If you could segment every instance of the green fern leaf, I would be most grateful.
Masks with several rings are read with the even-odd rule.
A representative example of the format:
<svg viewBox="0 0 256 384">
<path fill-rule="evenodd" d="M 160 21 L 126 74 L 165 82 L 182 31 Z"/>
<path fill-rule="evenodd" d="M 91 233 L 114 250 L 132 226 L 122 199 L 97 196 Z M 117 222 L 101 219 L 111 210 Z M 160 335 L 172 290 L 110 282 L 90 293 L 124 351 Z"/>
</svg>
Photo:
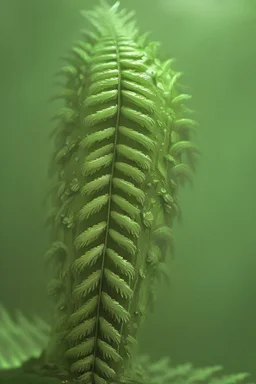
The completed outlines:
<svg viewBox="0 0 256 384">
<path fill-rule="evenodd" d="M 140 72 L 129 70 L 123 70 L 122 72 L 122 76 L 123 74 L 125 80 L 131 81 L 135 83 L 150 89 L 153 89 L 152 84 L 152 79 L 147 73 L 143 72 L 140 73 Z M 132 58 L 140 59 L 143 57 L 143 53 L 138 51 L 134 51 L 133 54 L 134 57 Z M 128 56 L 132 57 L 131 55 Z"/>
<path fill-rule="evenodd" d="M 86 161 L 83 166 L 82 169 L 82 171 L 85 177 L 86 176 L 91 175 L 98 171 L 101 167 L 102 168 L 106 167 L 110 165 L 113 159 L 113 154 L 111 153 L 108 154 L 91 161 Z"/>
<path fill-rule="evenodd" d="M 99 237 L 103 232 L 106 228 L 106 222 L 101 222 L 99 223 L 94 225 L 83 232 L 77 237 L 74 244 L 77 249 L 79 249 L 88 245 L 89 245 L 97 239 L 99 238 Z"/>
<path fill-rule="evenodd" d="M 95 198 L 89 202 L 79 211 L 78 215 L 78 219 L 81 221 L 82 221 L 89 218 L 92 215 L 98 212 L 108 203 L 109 199 L 109 195 L 107 194 L 103 195 L 101 195 Z"/>
<path fill-rule="evenodd" d="M 123 359 L 121 357 L 113 347 L 109 344 L 100 339 L 99 338 L 97 345 L 102 355 L 105 359 L 111 359 L 115 361 L 116 362 L 118 362 Z"/>
<path fill-rule="evenodd" d="M 144 192 L 140 189 L 136 187 L 130 182 L 123 179 L 118 178 L 114 178 L 113 181 L 114 188 L 115 187 L 120 189 L 128 195 L 135 197 L 135 198 L 139 203 L 143 204 L 145 197 L 145 196 Z"/>
<path fill-rule="evenodd" d="M 95 160 L 112 152 L 113 152 L 114 144 L 112 143 L 105 145 L 97 149 L 96 149 L 90 153 L 91 154 L 87 156 L 85 160 L 87 162 L 91 162 L 89 161 Z"/>
<path fill-rule="evenodd" d="M 69 332 L 67 336 L 68 341 L 73 342 L 71 343 L 76 342 L 90 335 L 93 331 L 96 325 L 96 318 L 94 317 L 84 321 L 80 324 L 78 325 Z"/>
<path fill-rule="evenodd" d="M 73 66 L 65 66 L 59 70 L 56 74 L 58 77 L 59 75 L 63 76 L 63 75 L 68 77 L 68 78 L 72 77 L 71 78 L 76 76 L 77 74 L 77 68 Z"/>
<path fill-rule="evenodd" d="M 159 262 L 161 260 L 162 254 L 160 249 L 156 244 L 152 243 L 151 242 L 147 255 L 147 262 L 154 266 L 156 266 Z"/>
<path fill-rule="evenodd" d="M 77 112 L 70 108 L 66 107 L 63 108 L 57 112 L 53 118 L 53 120 L 58 119 L 59 119 L 67 123 L 71 123 L 74 122 L 77 117 Z"/>
<path fill-rule="evenodd" d="M 131 335 L 127 335 L 129 336 L 127 337 L 125 347 L 126 353 L 130 358 L 132 357 L 134 353 L 134 349 L 136 348 L 138 344 L 137 345 L 137 340 L 133 337 Z"/>
<path fill-rule="evenodd" d="M 134 255 L 136 252 L 136 246 L 135 246 L 133 241 L 127 237 L 120 233 L 115 230 L 111 229 L 110 228 L 109 233 L 110 237 L 121 247 L 131 254 Z"/>
<path fill-rule="evenodd" d="M 127 200 L 121 196 L 114 194 L 113 194 L 111 199 L 120 209 L 126 213 L 133 219 L 135 219 L 139 217 L 140 211 L 137 207 L 133 205 Z"/>
<path fill-rule="evenodd" d="M 108 127 L 110 128 L 103 129 L 88 135 L 81 141 L 80 146 L 83 148 L 88 148 L 93 145 L 96 144 L 97 144 L 106 139 L 112 138 L 115 132 L 115 128 L 113 127 Z"/>
<path fill-rule="evenodd" d="M 118 109 L 117 105 L 113 105 L 115 106 L 112 106 L 99 110 L 93 114 L 87 116 L 84 120 L 85 127 L 86 126 L 87 126 L 91 127 L 103 122 L 113 117 L 117 114 Z"/>
<path fill-rule="evenodd" d="M 74 372 L 78 372 L 78 373 L 86 371 L 90 371 L 91 368 L 93 364 L 93 355 L 89 355 L 91 356 L 86 356 L 85 358 L 77 360 L 76 362 L 71 365 L 71 371 Z"/>
<path fill-rule="evenodd" d="M 110 315 L 113 318 L 119 323 L 123 322 L 126 323 L 129 321 L 130 317 L 129 313 L 127 311 L 120 303 L 105 292 L 102 292 L 101 299 L 103 306 L 105 309 Z"/>
<path fill-rule="evenodd" d="M 152 139 L 145 135 L 135 130 L 122 126 L 119 127 L 119 132 L 126 137 L 137 142 L 143 146 L 145 148 L 152 151 L 155 149 L 155 143 Z"/>
<path fill-rule="evenodd" d="M 132 290 L 129 286 L 123 279 L 113 272 L 107 268 L 105 268 L 104 273 L 106 280 L 110 287 L 114 290 L 123 298 L 131 299 L 133 295 L 133 291 Z"/>
<path fill-rule="evenodd" d="M 94 179 L 90 182 L 85 185 L 81 190 L 82 195 L 89 195 L 97 193 L 101 191 L 102 189 L 108 185 L 109 185 L 110 177 L 111 177 L 110 174 L 106 174 L 98 178 Z"/>
<path fill-rule="evenodd" d="M 97 357 L 95 360 L 95 363 L 98 369 L 101 373 L 102 374 L 108 379 L 112 379 L 115 375 L 115 371 L 105 362 L 101 359 Z"/>
<path fill-rule="evenodd" d="M 111 211 L 111 216 L 121 228 L 123 228 L 129 233 L 138 238 L 139 237 L 141 228 L 139 224 L 133 220 L 128 216 L 121 214 L 115 211 Z"/>
<path fill-rule="evenodd" d="M 94 83 L 89 87 L 88 92 L 89 97 L 93 95 L 96 95 L 104 91 L 108 91 L 110 90 L 117 89 L 118 85 L 118 77 L 114 77 L 106 80 L 99 81 Z M 116 105 L 114 105 L 114 110 L 112 109 L 112 113 L 116 111 Z M 111 66 L 110 65 L 106 65 L 106 69 L 111 68 Z M 94 69 L 96 66 L 96 64 L 103 64 L 101 63 L 94 63 Z M 107 112 L 110 113 L 111 111 L 111 110 Z M 116 66 L 116 61 L 115 63 L 115 68 Z"/>
<path fill-rule="evenodd" d="M 110 62 L 106 62 L 94 64 L 93 65 L 91 68 L 91 74 L 92 76 L 96 74 L 97 73 L 104 73 L 105 71 L 114 69 L 114 71 L 117 67 L 117 62 L 115 61 L 108 61 Z M 118 78 L 116 77 L 111 78 L 111 79 L 113 87 L 114 88 L 118 86 Z M 98 85 L 99 82 L 95 82 L 97 83 L 97 88 L 95 89 L 98 91 L 94 93 L 98 93 L 102 90 L 100 85 Z M 93 90 L 94 90 L 94 88 L 90 88 Z M 93 84 L 95 84 L 94 82 Z"/>
<path fill-rule="evenodd" d="M 156 96 L 151 90 L 146 87 L 142 86 L 141 85 L 130 81 L 124 80 L 122 80 L 122 86 L 126 89 L 142 95 L 151 100 L 156 101 Z M 127 113 L 127 118 L 129 118 L 131 111 L 128 110 Z M 152 130 L 152 126 L 150 123 L 150 131 Z M 124 113 L 126 112 L 125 110 Z"/>
<path fill-rule="evenodd" d="M 125 275 L 131 279 L 132 280 L 135 276 L 135 272 L 134 268 L 132 264 L 126 260 L 111 248 L 107 248 L 106 253 L 109 258 L 120 271 L 123 275 Z"/>
<path fill-rule="evenodd" d="M 76 272 L 80 273 L 88 267 L 90 267 L 94 265 L 98 260 L 102 254 L 104 249 L 104 244 L 102 244 L 100 245 L 95 247 L 89 250 L 83 255 L 74 261 L 72 267 Z"/>
<path fill-rule="evenodd" d="M 59 241 L 54 241 L 50 249 L 45 253 L 45 262 L 47 263 L 53 259 L 53 257 L 57 257 L 61 259 L 66 258 L 68 254 L 68 248 L 63 242 Z"/>
<path fill-rule="evenodd" d="M 180 141 L 172 145 L 170 152 L 170 153 L 172 156 L 176 156 L 180 154 L 185 151 L 192 151 L 198 153 L 199 153 L 199 151 L 198 147 L 189 141 Z"/>
<path fill-rule="evenodd" d="M 70 358 L 76 358 L 88 355 L 91 353 L 92 353 L 94 346 L 95 342 L 95 338 L 93 336 L 85 341 L 71 348 L 66 352 L 66 356 Z"/>
<path fill-rule="evenodd" d="M 74 326 L 77 324 L 78 324 L 86 319 L 93 313 L 94 313 L 98 303 L 99 297 L 98 299 L 98 295 L 95 295 L 87 301 L 79 308 L 74 312 L 71 315 L 69 319 L 70 324 Z"/>
<path fill-rule="evenodd" d="M 92 59 L 92 63 L 95 64 L 99 63 L 100 62 L 105 62 L 115 60 L 117 60 L 117 55 L 116 53 L 112 53 L 104 54 L 104 53 L 100 55 L 94 55 Z"/>
<path fill-rule="evenodd" d="M 182 163 L 180 164 L 178 164 L 172 168 L 171 172 L 174 177 L 175 178 L 179 178 L 187 180 L 192 184 L 193 182 L 193 174 L 190 167 L 186 164 Z"/>
<path fill-rule="evenodd" d="M 180 72 L 176 72 L 178 73 L 175 73 L 168 85 L 168 90 L 171 95 L 177 82 L 180 78 L 182 75 L 182 73 Z"/>
<path fill-rule="evenodd" d="M 132 91 L 127 90 L 123 90 L 122 93 L 123 98 L 135 106 L 136 106 L 145 110 L 145 111 L 150 113 L 158 111 L 153 101 L 149 99 L 142 95 Z"/>
<path fill-rule="evenodd" d="M 86 297 L 87 294 L 95 290 L 98 286 L 100 282 L 101 276 L 101 270 L 97 270 L 97 271 L 92 272 L 87 279 L 86 278 L 83 282 L 76 286 L 73 293 L 76 298 L 79 298 Z"/>
<path fill-rule="evenodd" d="M 132 122 L 137 124 L 144 128 L 148 129 L 149 132 L 151 132 L 155 129 L 154 128 L 155 123 L 153 119 L 147 115 L 137 110 L 130 108 L 126 107 L 122 107 L 121 110 L 122 115 Z"/>
<path fill-rule="evenodd" d="M 90 107 L 101 104 L 106 103 L 112 100 L 116 100 L 116 99 L 118 95 L 118 90 L 111 90 L 107 91 L 104 91 L 100 93 L 94 94 L 90 96 L 86 99 L 84 103 L 84 107 Z"/>
<path fill-rule="evenodd" d="M 143 169 L 148 170 L 150 169 L 151 161 L 151 159 L 141 151 L 134 149 L 126 145 L 121 144 L 117 144 L 117 150 L 118 154 L 124 157 L 125 159 L 133 161 L 135 163 Z"/>
<path fill-rule="evenodd" d="M 118 69 L 111 69 L 107 69 L 107 70 L 103 72 L 95 72 L 91 77 L 91 79 L 93 83 L 96 82 L 109 79 L 109 78 L 113 78 L 118 77 L 119 71 L 118 73 Z M 102 50 L 101 51 L 105 49 L 106 50 L 113 50 L 113 47 L 115 50 L 115 47 L 111 46 L 109 47 L 101 48 L 97 48 Z M 118 94 L 118 90 L 116 90 L 116 97 Z"/>
<path fill-rule="evenodd" d="M 72 89 L 67 88 L 60 91 L 55 95 L 56 96 L 51 97 L 50 101 L 58 100 L 59 99 L 63 99 L 69 101 L 70 101 L 75 98 L 76 94 L 76 92 Z"/>
<path fill-rule="evenodd" d="M 175 126 L 179 128 L 180 127 L 184 126 L 193 128 L 198 126 L 197 122 L 191 119 L 185 118 L 180 119 L 175 121 Z"/>
<path fill-rule="evenodd" d="M 121 65 L 124 69 L 131 69 L 140 72 L 146 72 L 148 69 L 148 67 L 143 60 L 136 60 L 129 58 L 125 59 L 123 57 L 120 61 Z"/>
<path fill-rule="evenodd" d="M 119 330 L 115 329 L 113 325 L 103 317 L 99 317 L 99 322 L 101 333 L 104 337 L 106 339 L 110 342 L 114 342 L 117 345 L 119 345 L 121 341 L 121 334 L 117 331 Z"/>
<path fill-rule="evenodd" d="M 78 47 L 76 47 L 72 49 L 72 52 L 80 59 L 86 64 L 88 64 L 90 61 L 90 56 L 82 49 Z"/>
<path fill-rule="evenodd" d="M 189 100 L 191 99 L 191 95 L 185 94 L 181 94 L 179 95 L 174 98 L 173 97 L 172 104 L 173 105 L 174 105 L 182 103 L 184 101 Z"/>
<path fill-rule="evenodd" d="M 52 296 L 59 294 L 63 289 L 63 281 L 60 279 L 53 278 L 48 284 L 48 293 L 51 297 Z"/>
<path fill-rule="evenodd" d="M 124 174 L 124 175 L 129 177 L 139 184 L 143 183 L 145 179 L 145 175 L 141 170 L 136 167 L 131 165 L 124 162 L 116 162 L 115 164 L 115 168 Z"/>
<path fill-rule="evenodd" d="M 152 236 L 153 240 L 158 241 L 163 241 L 172 242 L 173 240 L 173 236 L 172 229 L 169 227 L 164 225 L 160 225 L 153 231 Z"/>
</svg>

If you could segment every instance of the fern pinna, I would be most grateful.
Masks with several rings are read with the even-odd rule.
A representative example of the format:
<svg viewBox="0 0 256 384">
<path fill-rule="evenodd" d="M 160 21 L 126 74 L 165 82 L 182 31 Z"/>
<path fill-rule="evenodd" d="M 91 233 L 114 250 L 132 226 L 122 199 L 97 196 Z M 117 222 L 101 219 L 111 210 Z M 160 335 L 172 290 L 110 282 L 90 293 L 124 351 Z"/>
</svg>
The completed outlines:
<svg viewBox="0 0 256 384">
<path fill-rule="evenodd" d="M 147 310 L 153 307 L 155 296 L 155 283 L 163 269 L 166 254 L 173 252 L 173 243 L 171 227 L 174 218 L 179 212 L 177 190 L 186 178 L 190 179 L 197 149 L 190 141 L 190 132 L 196 123 L 185 117 L 186 109 L 182 102 L 190 97 L 177 92 L 177 81 L 181 74 L 171 70 L 171 59 L 163 62 L 157 57 L 158 43 L 147 43 L 146 35 L 139 37 L 133 13 L 118 9 L 118 3 L 111 7 L 103 2 L 92 11 L 82 13 L 93 27 L 83 32 L 83 38 L 73 49 L 66 65 L 60 72 L 67 78 L 65 87 L 58 97 L 65 98 L 65 106 L 55 115 L 59 122 L 56 135 L 56 153 L 51 167 L 56 171 L 58 182 L 53 191 L 54 210 L 51 215 L 53 219 L 53 243 L 46 257 L 54 261 L 54 276 L 48 289 L 55 298 L 56 317 L 53 328 L 51 341 L 46 354 L 47 361 L 54 362 L 67 370 L 70 376 L 86 384 L 102 384 L 125 381 L 124 377 L 130 366 L 138 330 Z"/>
</svg>

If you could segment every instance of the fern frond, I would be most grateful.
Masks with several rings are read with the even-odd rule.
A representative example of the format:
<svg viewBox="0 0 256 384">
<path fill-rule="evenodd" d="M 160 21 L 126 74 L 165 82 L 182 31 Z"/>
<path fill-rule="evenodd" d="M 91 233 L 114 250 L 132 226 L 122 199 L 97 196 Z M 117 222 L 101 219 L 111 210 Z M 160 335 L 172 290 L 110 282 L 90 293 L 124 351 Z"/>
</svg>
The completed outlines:
<svg viewBox="0 0 256 384">
<path fill-rule="evenodd" d="M 116 194 L 113 194 L 111 199 L 120 209 L 126 213 L 133 219 L 135 219 L 139 217 L 140 211 L 137 207 L 131 204 L 128 200 L 123 197 Z"/>
<path fill-rule="evenodd" d="M 82 168 L 82 171 L 84 176 L 88 176 L 93 174 L 97 172 L 99 169 L 107 167 L 111 165 L 113 159 L 113 155 L 114 154 L 110 153 L 109 154 L 102 156 L 94 160 L 88 161 L 85 162 Z"/>
<path fill-rule="evenodd" d="M 120 178 L 115 178 L 114 177 L 113 182 L 114 187 L 121 189 L 124 192 L 129 196 L 129 195 L 134 197 L 139 203 L 143 204 L 145 197 L 145 195 L 143 191 L 135 186 L 134 184 L 130 182 Z"/>
<path fill-rule="evenodd" d="M 136 167 L 130 164 L 123 162 L 116 162 L 115 164 L 115 168 L 125 175 L 129 177 L 139 184 L 143 183 L 145 179 L 145 173 Z"/>
<path fill-rule="evenodd" d="M 84 120 L 85 127 L 86 126 L 92 127 L 109 119 L 115 116 L 116 115 L 118 110 L 118 106 L 116 105 L 108 107 L 99 110 L 96 112 L 92 114 L 87 116 Z"/>
<path fill-rule="evenodd" d="M 93 180 L 85 185 L 81 190 L 82 195 L 89 195 L 97 193 L 100 191 L 109 184 L 110 179 L 111 175 L 110 174 L 106 174 L 98 178 L 93 179 Z"/>
<path fill-rule="evenodd" d="M 99 285 L 101 277 L 101 270 L 96 270 L 90 274 L 88 278 L 78 285 L 76 287 L 73 292 L 73 293 L 76 298 L 80 298 L 85 297 L 91 292 L 95 290 Z"/>
<path fill-rule="evenodd" d="M 96 149 L 89 154 L 86 158 L 85 160 L 86 162 L 90 162 L 90 161 L 98 159 L 100 157 L 105 156 L 105 155 L 110 153 L 113 152 L 114 145 L 112 144 L 114 143 L 109 143 L 111 144 L 108 144 Z"/>
<path fill-rule="evenodd" d="M 114 377 L 115 375 L 115 371 L 103 360 L 97 357 L 95 360 L 95 363 L 99 371 L 102 375 L 108 379 L 110 379 Z M 102 382 L 100 381 L 98 380 L 98 382 Z"/>
<path fill-rule="evenodd" d="M 82 221 L 89 218 L 92 215 L 98 212 L 108 203 L 109 199 L 108 193 L 104 195 L 101 195 L 92 200 L 88 203 L 79 211 L 78 215 L 78 219 Z"/>
<path fill-rule="evenodd" d="M 110 315 L 113 318 L 119 323 L 123 322 L 126 323 L 130 320 L 130 316 L 128 312 L 120 303 L 105 292 L 102 292 L 101 299 L 102 304 L 104 308 Z"/>
<path fill-rule="evenodd" d="M 173 236 L 172 229 L 169 227 L 164 225 L 162 226 L 163 225 L 159 226 L 153 231 L 152 235 L 153 240 L 158 241 L 167 241 L 172 242 L 173 238 Z"/>
<path fill-rule="evenodd" d="M 88 97 L 92 96 L 93 95 L 97 95 L 102 92 L 112 90 L 117 88 L 118 84 L 118 77 L 113 77 L 115 78 L 112 78 L 105 80 L 98 81 L 94 83 L 89 87 L 88 92 Z M 107 111 L 110 115 L 110 117 L 112 112 L 114 116 L 117 111 L 117 105 L 114 105 L 111 109 Z M 94 66 L 101 63 L 93 63 L 95 65 Z M 90 121 L 93 119 L 91 118 L 88 120 Z M 109 66 L 106 67 L 109 68 Z"/>
<path fill-rule="evenodd" d="M 126 250 L 128 252 L 133 255 L 136 253 L 136 247 L 133 241 L 127 237 L 120 233 L 115 230 L 111 229 L 110 228 L 109 233 L 110 237 L 122 248 Z"/>
<path fill-rule="evenodd" d="M 96 143 L 99 143 L 104 140 L 107 139 L 112 138 L 115 133 L 115 129 L 114 127 L 111 127 L 100 130 L 91 134 L 86 135 L 84 139 L 81 141 L 80 146 L 84 148 L 88 147 L 88 148 Z"/>
<path fill-rule="evenodd" d="M 136 164 L 140 167 L 145 170 L 149 170 L 150 168 L 151 163 L 151 159 L 146 155 L 142 152 L 136 149 L 130 148 L 129 146 L 121 144 L 117 144 L 117 152 L 119 155 L 124 157 L 125 159 L 130 160 Z"/>
<path fill-rule="evenodd" d="M 74 122 L 77 117 L 77 113 L 74 109 L 66 107 L 65 107 L 56 112 L 56 113 L 52 119 L 53 120 L 59 119 L 65 122 L 66 123 L 70 123 Z"/>
<path fill-rule="evenodd" d="M 185 94 L 181 94 L 173 98 L 172 103 L 172 105 L 174 105 L 182 103 L 184 101 L 189 100 L 191 99 L 191 95 Z"/>
<path fill-rule="evenodd" d="M 128 216 L 121 214 L 115 211 L 111 211 L 111 216 L 118 225 L 122 228 L 123 228 L 129 233 L 138 238 L 140 234 L 141 227 L 140 226 L 137 222 L 133 220 Z"/>
<path fill-rule="evenodd" d="M 86 319 L 93 313 L 94 313 L 98 303 L 98 295 L 95 295 L 87 301 L 75 311 L 70 315 L 69 321 L 72 326 L 74 326 L 82 321 Z"/>
<path fill-rule="evenodd" d="M 53 257 L 57 257 L 62 259 L 67 257 L 68 253 L 68 248 L 63 242 L 59 241 L 54 241 L 50 249 L 45 253 L 45 262 L 47 263 L 53 259 Z"/>
<path fill-rule="evenodd" d="M 110 90 L 108 91 L 103 91 L 100 93 L 94 94 L 90 96 L 86 99 L 84 103 L 84 107 L 92 107 L 96 105 L 103 104 L 116 99 L 118 95 L 118 91 L 116 90 Z"/>
<path fill-rule="evenodd" d="M 96 321 L 97 322 L 95 317 L 93 317 L 84 321 L 80 324 L 78 325 L 69 332 L 67 336 L 67 340 L 73 342 L 71 343 L 76 342 L 90 335 L 93 331 L 96 325 Z"/>
<path fill-rule="evenodd" d="M 179 164 L 178 164 L 172 168 L 171 172 L 174 178 L 180 178 L 183 180 L 188 180 L 191 185 L 192 185 L 193 181 L 193 174 L 191 169 L 187 164 L 181 163 Z"/>
<path fill-rule="evenodd" d="M 74 372 L 78 372 L 78 373 L 86 371 L 90 371 L 91 368 L 93 364 L 93 355 L 89 355 L 82 359 L 77 360 L 76 362 L 71 365 L 71 371 Z"/>
<path fill-rule="evenodd" d="M 99 322 L 101 333 L 105 339 L 106 339 L 110 342 L 114 342 L 117 345 L 119 345 L 121 341 L 121 334 L 117 331 L 119 330 L 115 329 L 113 325 L 107 320 L 103 317 L 99 317 Z"/>
<path fill-rule="evenodd" d="M 100 339 L 99 338 L 97 345 L 102 355 L 105 359 L 111 359 L 117 362 L 121 361 L 122 359 L 121 357 L 113 347 L 108 343 Z"/>
<path fill-rule="evenodd" d="M 84 270 L 89 267 L 92 267 L 98 260 L 101 256 L 103 252 L 104 248 L 104 244 L 102 244 L 100 245 L 95 247 L 89 250 L 83 255 L 76 259 L 72 265 L 72 267 L 76 272 L 80 273 Z"/>
<path fill-rule="evenodd" d="M 56 280 L 61 279 L 61 284 L 54 287 L 51 292 L 59 298 L 55 308 L 62 325 L 56 338 L 60 340 L 61 354 L 53 363 L 65 367 L 73 379 L 81 380 L 83 384 L 106 384 L 111 381 L 120 382 L 132 356 L 138 329 L 154 297 L 155 283 L 162 272 L 165 255 L 173 244 L 171 225 L 179 209 L 177 198 L 178 189 L 185 179 L 191 179 L 190 169 L 194 170 L 196 147 L 191 140 L 191 127 L 196 125 L 184 115 L 183 103 L 189 96 L 178 92 L 178 81 L 181 75 L 172 69 L 172 60 L 162 61 L 159 57 L 159 42 L 146 42 L 146 35 L 139 37 L 133 11 L 119 10 L 119 2 L 111 6 L 102 0 L 101 3 L 83 15 L 91 27 L 85 30 L 81 39 L 77 42 L 67 58 L 67 65 L 60 71 L 65 78 L 65 83 L 58 96 L 64 99 L 65 104 L 56 115 L 58 123 L 53 164 L 59 184 L 52 192 L 56 208 L 52 216 L 54 236 L 66 249 L 58 251 L 58 269 L 54 271 Z"/>
<path fill-rule="evenodd" d="M 146 128 L 149 132 L 152 132 L 154 128 L 155 123 L 153 119 L 147 115 L 137 110 L 130 108 L 126 107 L 122 107 L 121 110 L 121 112 L 125 118 L 126 118 L 132 122 L 137 124 L 142 127 Z"/>
<path fill-rule="evenodd" d="M 176 156 L 180 154 L 184 151 L 192 151 L 198 153 L 199 153 L 199 150 L 197 146 L 192 143 L 188 141 L 180 141 L 176 143 L 171 147 L 170 153 L 172 156 Z"/>
<path fill-rule="evenodd" d="M 134 268 L 132 264 L 126 260 L 116 252 L 113 250 L 109 248 L 107 248 L 106 252 L 109 258 L 119 270 L 122 274 L 127 276 L 128 277 L 132 280 L 135 276 L 135 272 Z"/>
<path fill-rule="evenodd" d="M 106 279 L 107 284 L 117 292 L 122 298 L 131 299 L 133 295 L 133 291 L 132 290 L 126 282 L 119 276 L 107 268 L 105 268 L 104 273 L 104 275 Z"/>
<path fill-rule="evenodd" d="M 66 355 L 67 357 L 74 358 L 82 357 L 90 354 L 91 353 L 92 353 L 94 347 L 95 339 L 93 336 L 85 341 L 67 350 Z"/>
<path fill-rule="evenodd" d="M 148 136 L 137 131 L 123 126 L 120 126 L 119 128 L 119 132 L 126 137 L 140 144 L 145 148 L 152 151 L 154 150 L 156 145 L 154 141 L 149 137 Z"/>
<path fill-rule="evenodd" d="M 58 77 L 59 75 L 64 76 L 62 75 L 69 77 L 75 77 L 73 76 L 77 75 L 77 68 L 74 66 L 65 66 L 61 68 L 56 74 Z"/>
<path fill-rule="evenodd" d="M 97 239 L 99 238 L 99 237 L 103 232 L 106 228 L 107 223 L 103 221 L 89 228 L 80 234 L 76 239 L 74 244 L 77 249 L 79 249 L 88 245 L 89 245 Z"/>
</svg>

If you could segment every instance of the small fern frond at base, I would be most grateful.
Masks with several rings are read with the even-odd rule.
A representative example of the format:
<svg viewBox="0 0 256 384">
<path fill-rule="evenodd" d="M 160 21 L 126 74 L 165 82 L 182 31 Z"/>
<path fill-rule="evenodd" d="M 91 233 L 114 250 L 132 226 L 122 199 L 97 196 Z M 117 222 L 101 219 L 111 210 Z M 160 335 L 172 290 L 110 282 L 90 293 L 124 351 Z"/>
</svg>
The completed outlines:
<svg viewBox="0 0 256 384">
<path fill-rule="evenodd" d="M 190 363 L 183 364 L 176 366 L 172 366 L 171 361 L 168 357 L 164 357 L 156 362 L 152 362 L 148 356 L 140 356 L 138 360 L 137 372 L 138 381 L 139 383 L 139 377 L 144 375 L 142 382 L 146 384 L 213 384 L 255 384 L 255 382 L 250 381 L 250 373 L 224 374 L 222 366 L 213 366 L 201 368 L 196 368 Z"/>
<path fill-rule="evenodd" d="M 128 372 L 117 381 L 113 381 L 112 384 L 211 384 L 256 384 L 251 381 L 249 373 L 224 374 L 221 366 L 216 366 L 201 368 L 196 368 L 191 364 L 182 364 L 177 366 L 173 366 L 169 358 L 165 357 L 155 362 L 151 361 L 149 356 L 138 356 Z M 3 306 L 0 306 L 0 343 L 1 347 L 0 364 L 0 381 L 2 380 L 1 371 L 10 370 L 28 365 L 31 358 L 40 358 L 50 336 L 50 325 L 38 316 L 30 316 L 31 320 L 26 317 L 19 311 L 19 315 L 14 319 Z M 121 343 L 121 335 L 101 316 L 100 321 L 101 329 L 107 339 L 117 345 Z M 90 367 L 93 359 L 92 356 L 83 357 L 73 364 L 72 371 L 78 373 L 84 370 L 84 366 Z M 84 325 L 84 329 L 78 331 L 75 337 L 81 335 L 85 329 L 89 329 L 94 326 L 95 321 L 90 321 L 90 323 Z M 112 355 L 115 351 L 106 349 L 105 353 Z M 37 363 L 36 362 L 35 373 L 39 374 Z M 32 372 L 34 371 L 32 362 L 29 367 Z M 104 364 L 98 361 L 98 363 L 103 369 Z M 22 380 L 22 371 L 19 371 L 19 376 Z M 45 384 L 49 383 L 49 378 L 46 377 Z M 31 378 L 35 378 L 34 373 Z M 46 371 L 43 376 L 47 375 Z"/>
</svg>

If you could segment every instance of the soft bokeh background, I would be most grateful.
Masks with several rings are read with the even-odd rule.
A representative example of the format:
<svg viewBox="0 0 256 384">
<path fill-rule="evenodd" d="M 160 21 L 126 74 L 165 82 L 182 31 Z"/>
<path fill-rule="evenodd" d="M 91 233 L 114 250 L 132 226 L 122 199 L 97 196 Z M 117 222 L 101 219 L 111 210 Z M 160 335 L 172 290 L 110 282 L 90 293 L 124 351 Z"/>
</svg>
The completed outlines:
<svg viewBox="0 0 256 384">
<path fill-rule="evenodd" d="M 183 81 L 193 95 L 192 107 L 198 111 L 196 117 L 200 123 L 197 141 L 203 151 L 193 190 L 186 188 L 180 197 L 184 220 L 182 225 L 175 226 L 177 256 L 170 264 L 172 272 L 172 284 L 170 288 L 160 287 L 157 312 L 148 318 L 141 335 L 143 351 L 147 351 L 155 358 L 169 354 L 175 363 L 191 361 L 198 365 L 224 364 L 227 372 L 250 371 L 256 381 L 256 223 L 256 154 L 255 150 L 256 132 L 255 120 L 256 102 L 256 1 L 250 0 L 121 0 L 122 6 L 136 10 L 141 31 L 151 30 L 153 39 L 161 41 L 163 53 L 177 58 L 176 69 L 184 72 Z M 0 0 L 0 187 L 1 206 L 0 277 L 0 299 L 11 311 L 18 307 L 28 313 L 34 311 L 46 317 L 48 305 L 44 291 L 43 254 L 47 244 L 47 233 L 42 223 L 47 211 L 42 203 L 49 182 L 47 172 L 51 148 L 48 138 L 51 127 L 48 120 L 55 109 L 47 100 L 53 91 L 53 74 L 62 64 L 60 57 L 65 55 L 79 35 L 79 30 L 84 24 L 78 10 L 89 7 L 95 2 L 82 0 Z"/>
</svg>

